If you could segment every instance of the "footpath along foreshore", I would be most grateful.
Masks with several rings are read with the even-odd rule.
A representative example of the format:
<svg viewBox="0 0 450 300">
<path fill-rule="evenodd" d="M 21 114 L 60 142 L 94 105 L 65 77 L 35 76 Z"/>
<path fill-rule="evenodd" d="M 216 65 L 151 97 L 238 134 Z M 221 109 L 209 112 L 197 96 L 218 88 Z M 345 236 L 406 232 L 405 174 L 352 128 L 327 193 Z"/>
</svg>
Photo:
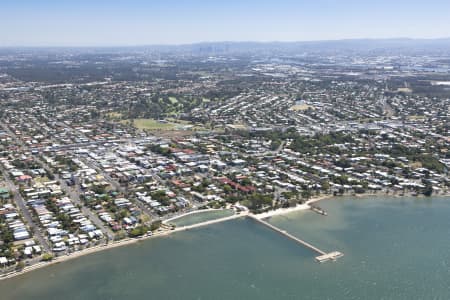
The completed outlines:
<svg viewBox="0 0 450 300">
<path fill-rule="evenodd" d="M 152 238 L 167 236 L 174 233 L 206 226 L 213 224 L 227 221 L 247 216 L 249 212 L 241 212 L 230 216 L 211 220 L 191 225 L 179 227 L 162 231 L 158 231 L 149 236 L 144 236 L 137 238 L 130 238 L 95 246 L 71 253 L 72 254 L 57 257 L 47 262 L 42 262 L 29 266 L 25 267 L 21 270 L 1 275 L 0 280 L 11 278 L 17 276 L 42 268 L 67 261 L 81 257 L 90 254 L 106 250 L 128 245 Z M 191 212 L 185 215 L 189 215 L 193 213 Z"/>
<path fill-rule="evenodd" d="M 21 270 L 0 275 L 0 280 L 3 280 L 17 276 L 42 268 L 67 261 L 98 252 L 111 249 L 118 247 L 134 244 L 144 240 L 161 237 L 168 236 L 173 233 L 189 230 L 244 217 L 250 215 L 254 218 L 263 219 L 275 216 L 287 214 L 298 211 L 309 210 L 312 204 L 316 202 L 333 198 L 339 198 L 342 196 L 326 195 L 318 195 L 320 196 L 314 197 L 302 204 L 299 204 L 295 207 L 281 208 L 258 214 L 252 214 L 246 211 L 237 212 L 233 215 L 202 222 L 191 225 L 178 227 L 154 232 L 152 235 L 148 235 L 137 238 L 130 238 L 98 245 L 78 251 L 62 256 L 57 257 L 50 261 L 46 262 L 41 262 L 25 267 Z M 363 193 L 365 194 L 351 195 L 343 195 L 345 196 L 370 197 L 385 196 L 402 198 L 409 195 L 402 195 L 379 193 Z M 186 213 L 163 221 L 163 224 L 168 225 L 170 221 L 186 216 L 203 212 L 224 210 L 222 209 L 205 209 Z M 446 197 L 450 197 L 449 193 L 439 195 L 437 196 Z"/>
<path fill-rule="evenodd" d="M 43 261 L 30 266 L 25 267 L 19 271 L 15 271 L 1 275 L 0 280 L 3 280 L 25 274 L 32 271 L 71 260 L 87 255 L 123 246 L 134 244 L 148 239 L 167 236 L 174 233 L 206 226 L 248 216 L 250 213 L 247 211 L 242 211 L 231 216 L 215 219 L 186 226 L 178 227 L 161 231 L 157 231 L 153 234 L 149 236 L 144 236 L 137 238 L 129 238 L 100 245 L 98 245 L 71 253 L 70 254 L 56 257 L 50 261 L 45 262 Z M 297 211 L 310 209 L 310 204 L 333 197 L 333 195 L 320 195 L 294 207 L 286 208 L 282 208 L 258 214 L 251 215 L 257 218 L 262 219 L 278 215 L 286 214 Z M 163 224 L 168 225 L 172 221 L 187 216 L 203 212 L 218 211 L 224 209 L 207 209 L 188 212 L 163 221 Z"/>
<path fill-rule="evenodd" d="M 231 216 L 215 219 L 186 226 L 179 227 L 162 231 L 158 231 L 149 236 L 144 236 L 137 238 L 130 238 L 95 246 L 71 253 L 67 255 L 56 257 L 50 261 L 46 262 L 43 261 L 30 266 L 26 266 L 21 270 L 3 274 L 0 278 L 0 280 L 4 280 L 10 278 L 25 274 L 32 271 L 52 265 L 61 263 L 87 255 L 111 249 L 136 243 L 152 238 L 167 236 L 174 233 L 210 225 L 247 216 L 250 212 L 244 211 L 235 214 Z M 309 204 L 322 200 L 333 197 L 328 195 L 313 198 L 304 203 L 291 208 L 282 208 L 252 216 L 261 219 L 277 215 L 287 214 L 296 211 L 308 209 L 310 208 Z M 223 210 L 224 209 L 208 209 L 189 212 L 163 221 L 164 225 L 170 222 L 183 217 L 198 213 Z"/>
<path fill-rule="evenodd" d="M 178 219 L 191 215 L 208 212 L 219 211 L 230 210 L 232 210 L 228 208 L 224 209 L 208 208 L 210 209 L 200 209 L 192 211 L 182 214 L 172 217 L 163 221 L 163 223 L 167 224 Z"/>
</svg>

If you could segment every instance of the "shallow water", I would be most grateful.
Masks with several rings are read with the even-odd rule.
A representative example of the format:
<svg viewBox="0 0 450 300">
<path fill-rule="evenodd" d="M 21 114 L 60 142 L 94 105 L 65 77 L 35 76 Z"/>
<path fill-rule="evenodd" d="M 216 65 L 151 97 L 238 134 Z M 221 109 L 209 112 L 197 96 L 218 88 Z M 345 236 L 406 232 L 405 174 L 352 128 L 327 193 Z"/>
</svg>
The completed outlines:
<svg viewBox="0 0 450 300">
<path fill-rule="evenodd" d="M 90 255 L 0 282 L 0 299 L 7 299 L 244 299 L 450 299 L 450 198 L 338 198 L 318 204 L 328 212 L 327 218 L 309 211 L 296 212 L 285 216 L 273 217 L 270 222 L 326 251 L 339 250 L 346 255 L 337 261 L 320 264 L 315 262 L 313 252 L 249 219 L 240 219 L 175 234 L 168 237 L 152 239 Z"/>
<path fill-rule="evenodd" d="M 178 227 L 193 225 L 194 224 L 212 220 L 230 216 L 234 215 L 234 211 L 230 209 L 225 209 L 223 210 L 205 211 L 191 214 L 181 217 L 169 222 L 170 224 L 174 224 Z"/>
</svg>

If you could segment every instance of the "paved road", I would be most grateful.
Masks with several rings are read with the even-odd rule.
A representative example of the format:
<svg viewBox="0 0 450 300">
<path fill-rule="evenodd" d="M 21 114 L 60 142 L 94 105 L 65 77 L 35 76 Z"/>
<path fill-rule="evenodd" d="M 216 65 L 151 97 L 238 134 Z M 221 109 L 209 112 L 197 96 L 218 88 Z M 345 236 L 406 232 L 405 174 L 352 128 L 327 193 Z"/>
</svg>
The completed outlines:
<svg viewBox="0 0 450 300">
<path fill-rule="evenodd" d="M 96 169 L 97 173 L 102 175 L 108 183 L 118 191 L 125 195 L 127 195 L 129 191 L 118 182 L 112 178 L 101 169 L 97 164 L 97 163 L 87 159 L 83 158 L 79 158 L 81 161 L 91 168 Z M 154 215 L 149 208 L 148 208 L 141 202 L 137 200 L 133 201 L 141 210 L 144 213 L 151 219 L 154 218 Z"/>
<path fill-rule="evenodd" d="M 74 188 L 70 188 L 62 178 L 57 174 L 53 173 L 51 169 L 45 161 L 36 157 L 35 158 L 36 161 L 43 166 L 43 168 L 47 170 L 47 172 L 54 174 L 56 180 L 59 182 L 62 189 L 69 197 L 74 203 L 81 206 L 81 212 L 92 221 L 92 223 L 102 231 L 105 236 L 112 240 L 114 238 L 114 234 L 111 229 L 105 226 L 103 222 L 99 219 L 97 215 L 84 205 L 80 199 L 79 191 Z"/>
<path fill-rule="evenodd" d="M 81 205 L 81 209 L 82 213 L 90 219 L 103 233 L 107 237 L 112 240 L 115 237 L 112 231 L 104 225 L 104 223 L 99 219 L 97 215 L 92 212 L 91 210 L 84 206 L 79 197 L 79 193 L 74 190 L 71 190 L 66 184 L 59 176 L 59 174 L 55 174 L 55 179 L 60 182 L 61 187 L 72 200 L 77 204 Z M 11 131 L 9 129 L 4 123 L 2 126 L 14 139 L 18 143 L 22 149 L 25 149 L 26 147 L 22 141 Z M 37 162 L 45 169 L 50 173 L 53 174 L 53 172 L 46 162 L 36 157 L 33 159 Z"/>
<path fill-rule="evenodd" d="M 40 230 L 40 226 L 35 223 L 25 201 L 21 195 L 15 184 L 9 179 L 9 176 L 5 170 L 1 168 L 2 173 L 8 186 L 9 190 L 13 192 L 14 197 L 14 201 L 15 201 L 21 213 L 25 219 L 32 232 L 33 236 L 38 240 L 39 244 L 43 247 L 46 252 L 50 252 L 51 247 Z"/>
<path fill-rule="evenodd" d="M 80 160 L 84 162 L 88 166 L 96 170 L 98 174 L 102 174 L 105 179 L 113 188 L 127 196 L 128 190 L 124 187 L 122 187 L 119 183 L 104 172 L 100 166 L 95 162 L 91 160 L 79 157 Z M 79 134 L 86 139 L 91 141 L 89 143 L 93 144 L 89 137 L 84 134 L 77 131 L 63 122 L 58 122 L 58 125 L 65 128 L 70 131 L 71 131 L 75 134 Z M 139 201 L 134 201 L 135 204 L 140 208 L 142 212 L 149 216 L 150 218 L 154 218 L 154 214 L 142 203 Z M 124 141 L 130 142 L 135 140 L 134 139 L 129 139 Z"/>
<path fill-rule="evenodd" d="M 29 209 L 28 208 L 25 201 L 21 195 L 17 187 L 10 179 L 5 169 L 1 168 L 4 177 L 9 189 L 13 192 L 14 199 L 21 212 L 31 229 L 33 235 L 39 242 L 46 252 L 51 252 L 51 248 L 48 242 L 45 238 L 43 233 L 41 231 L 41 227 L 33 221 L 33 219 Z M 1 126 L 16 142 L 23 150 L 24 147 L 23 142 L 19 139 L 17 137 L 9 128 L 9 127 L 2 123 Z"/>
</svg>

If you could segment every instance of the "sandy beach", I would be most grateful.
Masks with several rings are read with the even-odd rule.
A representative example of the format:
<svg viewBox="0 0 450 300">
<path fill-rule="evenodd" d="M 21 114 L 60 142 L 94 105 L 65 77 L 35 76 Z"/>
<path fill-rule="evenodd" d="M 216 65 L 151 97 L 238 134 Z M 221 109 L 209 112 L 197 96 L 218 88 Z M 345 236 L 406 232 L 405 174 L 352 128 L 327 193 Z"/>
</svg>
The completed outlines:
<svg viewBox="0 0 450 300">
<path fill-rule="evenodd" d="M 324 195 L 316 197 L 315 197 L 307 201 L 303 204 L 298 204 L 294 207 L 285 208 L 281 208 L 274 210 L 255 215 L 253 216 L 259 219 L 262 219 L 271 217 L 279 215 L 287 214 L 292 212 L 304 210 L 309 210 L 311 206 L 310 207 L 311 204 L 316 202 L 334 197 L 333 195 Z"/>
</svg>

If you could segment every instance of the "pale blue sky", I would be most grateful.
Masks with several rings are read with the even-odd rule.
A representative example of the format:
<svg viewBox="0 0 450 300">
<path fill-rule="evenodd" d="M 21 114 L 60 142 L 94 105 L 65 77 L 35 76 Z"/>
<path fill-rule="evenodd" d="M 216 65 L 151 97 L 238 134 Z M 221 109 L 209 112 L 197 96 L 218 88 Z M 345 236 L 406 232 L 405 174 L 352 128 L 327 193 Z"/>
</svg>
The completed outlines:
<svg viewBox="0 0 450 300">
<path fill-rule="evenodd" d="M 319 0 L 223 0 L 217 1 L 181 0 L 0 0 L 0 46 L 106 46 L 162 44 L 176 44 L 211 41 L 294 41 L 363 38 L 384 38 L 401 37 L 424 38 L 450 37 L 450 0 Z"/>
</svg>

